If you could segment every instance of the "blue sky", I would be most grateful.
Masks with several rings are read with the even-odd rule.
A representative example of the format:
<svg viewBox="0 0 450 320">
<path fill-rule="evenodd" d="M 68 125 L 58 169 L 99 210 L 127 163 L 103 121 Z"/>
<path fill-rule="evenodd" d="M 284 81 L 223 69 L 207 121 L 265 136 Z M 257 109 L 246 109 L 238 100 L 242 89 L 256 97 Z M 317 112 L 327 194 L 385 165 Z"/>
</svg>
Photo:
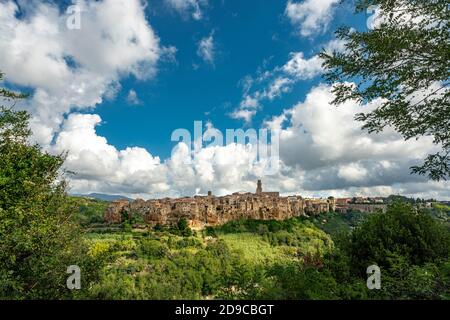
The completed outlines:
<svg viewBox="0 0 450 320">
<path fill-rule="evenodd" d="M 407 142 L 390 128 L 378 135 L 368 135 L 354 119 L 356 113 L 375 108 L 378 102 L 361 105 L 352 101 L 338 108 L 329 103 L 333 98 L 331 86 L 323 81 L 322 60 L 316 55 L 322 50 L 345 50 L 345 43 L 334 38 L 334 31 L 344 24 L 358 30 L 366 30 L 371 24 L 372 13 L 354 14 L 353 1 L 323 0 L 220 0 L 82 0 L 76 1 L 0 0 L 0 68 L 6 75 L 6 86 L 31 92 L 31 97 L 15 106 L 30 111 L 33 140 L 52 153 L 68 152 L 65 168 L 77 174 L 69 177 L 72 193 L 98 192 L 146 198 L 203 194 L 210 190 L 219 195 L 242 190 L 253 191 L 259 178 L 267 189 L 313 197 L 403 194 L 416 197 L 450 198 L 449 182 L 431 182 L 422 177 L 410 175 L 409 167 L 418 164 L 426 154 L 435 150 L 430 137 Z M 186 144 L 171 141 L 171 132 L 181 127 L 193 132 L 194 121 L 200 121 L 211 130 L 271 128 L 280 132 L 279 171 L 267 175 L 262 163 L 254 163 L 249 144 L 236 143 L 224 146 L 208 146 L 191 154 Z"/>
<path fill-rule="evenodd" d="M 177 47 L 176 62 L 170 61 L 162 63 L 156 79 L 140 81 L 131 76 L 121 81 L 122 90 L 116 99 L 99 105 L 96 109 L 106 123 L 97 129 L 100 134 L 106 136 L 111 143 L 120 148 L 132 145 L 139 145 L 154 151 L 163 157 L 169 157 L 173 146 L 170 142 L 170 135 L 175 128 L 186 128 L 192 130 L 194 120 L 212 121 L 216 127 L 222 130 L 241 127 L 244 122 L 227 116 L 239 105 L 242 98 L 242 87 L 240 83 L 246 75 L 255 76 L 258 70 L 264 68 L 268 70 L 285 63 L 291 52 L 302 51 L 308 56 L 316 54 L 326 42 L 334 37 L 332 31 L 344 23 L 357 27 L 365 27 L 365 17 L 355 17 L 350 6 L 337 11 L 335 18 L 327 30 L 315 37 L 303 38 L 298 36 L 284 13 L 286 5 L 285 1 L 212 1 L 205 9 L 205 18 L 199 21 L 179 14 L 168 8 L 164 1 L 151 1 L 146 11 L 147 18 L 158 35 L 163 41 L 163 45 Z M 311 87 L 321 81 L 320 74 L 314 79 L 303 81 L 295 86 L 290 93 L 272 101 L 265 102 L 263 112 L 259 113 L 252 122 L 251 127 L 259 127 L 264 119 L 278 114 L 305 96 Z M 203 38 L 214 32 L 215 57 L 213 65 L 204 61 L 197 54 L 198 42 Z M 141 103 L 137 105 L 127 104 L 127 96 L 130 90 L 135 90 Z"/>
</svg>

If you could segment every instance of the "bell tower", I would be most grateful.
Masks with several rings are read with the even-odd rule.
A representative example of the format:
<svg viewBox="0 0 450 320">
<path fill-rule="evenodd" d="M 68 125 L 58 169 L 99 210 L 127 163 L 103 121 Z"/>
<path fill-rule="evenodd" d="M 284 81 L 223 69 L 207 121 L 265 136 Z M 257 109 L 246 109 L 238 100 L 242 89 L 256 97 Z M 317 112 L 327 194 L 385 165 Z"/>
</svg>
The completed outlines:
<svg viewBox="0 0 450 320">
<path fill-rule="evenodd" d="M 258 180 L 257 185 L 256 194 L 261 195 L 262 193 L 262 184 L 261 180 Z"/>
</svg>

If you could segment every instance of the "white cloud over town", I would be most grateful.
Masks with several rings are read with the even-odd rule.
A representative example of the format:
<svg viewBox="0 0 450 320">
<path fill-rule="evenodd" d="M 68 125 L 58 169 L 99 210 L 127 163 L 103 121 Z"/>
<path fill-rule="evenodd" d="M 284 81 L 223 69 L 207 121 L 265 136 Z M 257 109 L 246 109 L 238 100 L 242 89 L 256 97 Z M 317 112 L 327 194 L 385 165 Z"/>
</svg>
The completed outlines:
<svg viewBox="0 0 450 320">
<path fill-rule="evenodd" d="M 355 113 L 361 111 L 361 107 L 355 103 L 348 103 L 339 108 L 329 105 L 333 97 L 329 86 L 321 85 L 311 90 L 306 99 L 266 123 L 269 128 L 281 130 L 281 171 L 265 177 L 262 164 L 251 162 L 253 155 L 246 146 L 240 144 L 206 147 L 194 153 L 192 160 L 187 146 L 183 143 L 178 144 L 170 158 L 162 161 L 144 149 L 135 147 L 119 150 L 108 144 L 106 140 L 95 133 L 95 127 L 102 122 L 97 115 L 71 115 L 64 125 L 55 145 L 56 151 L 70 150 L 67 166 L 80 174 L 73 178 L 74 190 L 88 192 L 99 191 L 113 193 L 123 193 L 131 196 L 152 197 L 191 195 L 199 192 L 206 193 L 209 189 L 221 195 L 240 190 L 254 190 L 256 178 L 262 177 L 269 188 L 288 194 L 298 193 L 314 196 L 361 194 L 366 193 L 384 195 L 401 192 L 413 196 L 447 197 L 449 183 L 430 183 L 424 178 L 409 174 L 409 167 L 420 161 L 425 154 L 432 151 L 432 144 L 426 138 L 422 141 L 404 141 L 401 136 L 389 130 L 379 135 L 370 135 L 360 130 L 360 124 L 353 119 Z M 375 106 L 365 106 L 369 109 Z M 340 126 L 335 123 L 346 124 Z"/>
<path fill-rule="evenodd" d="M 389 128 L 379 134 L 369 134 L 361 129 L 361 123 L 354 120 L 355 114 L 363 111 L 367 112 L 374 108 L 378 102 L 363 106 L 353 102 L 348 102 L 339 107 L 330 104 L 334 98 L 329 85 L 319 85 L 311 90 L 304 100 L 267 123 L 270 127 L 281 129 L 281 158 L 286 166 L 302 172 L 305 179 L 302 185 L 305 189 L 314 190 L 356 187 L 360 188 L 386 186 L 396 183 L 409 183 L 426 182 L 425 178 L 409 174 L 409 167 L 420 162 L 426 154 L 433 151 L 432 138 L 426 137 L 419 140 L 406 141 L 398 134 Z"/>
</svg>

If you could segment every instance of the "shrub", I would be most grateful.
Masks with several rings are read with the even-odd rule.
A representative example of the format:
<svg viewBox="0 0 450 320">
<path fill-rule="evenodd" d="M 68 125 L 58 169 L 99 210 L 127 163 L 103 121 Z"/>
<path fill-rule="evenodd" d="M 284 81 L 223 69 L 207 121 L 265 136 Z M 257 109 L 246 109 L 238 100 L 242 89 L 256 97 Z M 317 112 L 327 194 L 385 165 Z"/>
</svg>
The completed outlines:
<svg viewBox="0 0 450 320">
<path fill-rule="evenodd" d="M 168 246 L 163 243 L 157 240 L 147 239 L 145 239 L 141 240 L 141 241 L 139 249 L 142 256 L 149 257 L 160 258 L 165 257 L 169 251 Z"/>
</svg>

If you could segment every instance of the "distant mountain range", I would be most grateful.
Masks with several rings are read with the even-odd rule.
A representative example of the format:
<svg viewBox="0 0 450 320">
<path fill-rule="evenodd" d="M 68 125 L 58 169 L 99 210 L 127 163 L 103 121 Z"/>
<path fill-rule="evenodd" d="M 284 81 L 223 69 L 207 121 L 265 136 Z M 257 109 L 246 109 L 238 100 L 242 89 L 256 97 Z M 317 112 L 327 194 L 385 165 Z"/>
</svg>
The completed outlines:
<svg viewBox="0 0 450 320">
<path fill-rule="evenodd" d="M 72 194 L 72 196 L 79 197 L 90 198 L 109 202 L 117 200 L 127 200 L 131 201 L 135 199 L 120 195 L 113 195 L 97 193 L 92 193 L 90 194 Z"/>
</svg>

